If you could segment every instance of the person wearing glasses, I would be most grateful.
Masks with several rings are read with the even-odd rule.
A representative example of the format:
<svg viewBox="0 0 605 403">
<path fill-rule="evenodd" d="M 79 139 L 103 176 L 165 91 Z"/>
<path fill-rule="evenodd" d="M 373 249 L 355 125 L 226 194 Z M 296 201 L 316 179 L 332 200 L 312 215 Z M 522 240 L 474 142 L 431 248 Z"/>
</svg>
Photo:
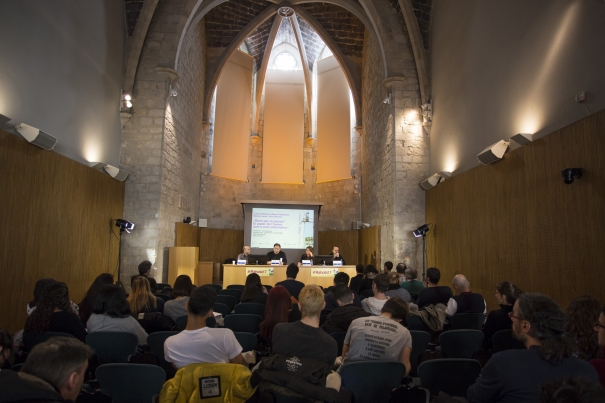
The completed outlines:
<svg viewBox="0 0 605 403">
<path fill-rule="evenodd" d="M 601 358 L 592 359 L 590 362 L 597 371 L 599 376 L 600 382 L 604 387 L 605 385 L 605 324 L 605 306 L 604 306 L 594 327 L 595 332 L 597 332 L 598 338 L 598 344 L 601 350 Z"/>
</svg>

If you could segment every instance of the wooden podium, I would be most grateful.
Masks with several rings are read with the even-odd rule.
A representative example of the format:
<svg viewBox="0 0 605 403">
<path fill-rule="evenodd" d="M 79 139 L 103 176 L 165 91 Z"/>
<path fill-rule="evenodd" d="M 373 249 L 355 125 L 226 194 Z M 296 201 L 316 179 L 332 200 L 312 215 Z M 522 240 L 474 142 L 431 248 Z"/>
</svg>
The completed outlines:
<svg viewBox="0 0 605 403">
<path fill-rule="evenodd" d="M 208 264 L 208 262 L 199 262 L 199 247 L 169 247 L 168 283 L 174 286 L 175 279 L 180 275 L 188 275 L 196 286 L 212 283 L 212 263 Z"/>
</svg>

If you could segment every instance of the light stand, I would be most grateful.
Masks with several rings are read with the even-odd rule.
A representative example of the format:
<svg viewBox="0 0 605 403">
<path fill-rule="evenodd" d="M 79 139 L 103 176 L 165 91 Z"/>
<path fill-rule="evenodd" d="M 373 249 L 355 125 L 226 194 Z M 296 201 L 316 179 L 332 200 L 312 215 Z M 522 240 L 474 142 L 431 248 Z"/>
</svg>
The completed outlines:
<svg viewBox="0 0 605 403">
<path fill-rule="evenodd" d="M 121 219 L 116 219 L 115 225 L 119 228 L 120 232 L 120 236 L 118 240 L 119 242 L 119 251 L 117 271 L 117 279 L 116 284 L 124 288 L 123 284 L 120 279 L 121 269 L 121 238 L 124 231 L 128 233 L 134 229 L 135 225 L 134 223 Z"/>
<path fill-rule="evenodd" d="M 429 224 L 424 224 L 419 227 L 413 230 L 412 232 L 415 237 L 422 237 L 423 243 L 423 262 L 422 273 L 423 283 L 425 282 L 426 270 L 426 235 L 429 231 L 430 229 L 428 225 Z"/>
</svg>

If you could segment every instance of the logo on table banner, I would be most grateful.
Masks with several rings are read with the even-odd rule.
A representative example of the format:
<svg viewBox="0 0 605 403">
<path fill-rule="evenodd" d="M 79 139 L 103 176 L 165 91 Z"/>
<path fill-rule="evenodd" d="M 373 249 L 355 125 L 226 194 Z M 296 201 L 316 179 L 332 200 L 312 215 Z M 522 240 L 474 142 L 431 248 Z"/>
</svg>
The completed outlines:
<svg viewBox="0 0 605 403">
<path fill-rule="evenodd" d="M 256 268 L 248 267 L 246 269 L 246 277 L 250 274 L 255 273 L 259 275 L 260 276 L 272 276 L 274 273 L 274 268 L 272 267 L 260 267 Z"/>
<path fill-rule="evenodd" d="M 199 378 L 199 384 L 200 398 L 202 399 L 220 397 L 221 393 L 220 376 L 212 376 L 210 377 L 203 377 Z"/>
<path fill-rule="evenodd" d="M 332 277 L 338 273 L 338 269 L 336 268 L 328 267 L 330 268 L 311 268 L 311 277 Z"/>
</svg>

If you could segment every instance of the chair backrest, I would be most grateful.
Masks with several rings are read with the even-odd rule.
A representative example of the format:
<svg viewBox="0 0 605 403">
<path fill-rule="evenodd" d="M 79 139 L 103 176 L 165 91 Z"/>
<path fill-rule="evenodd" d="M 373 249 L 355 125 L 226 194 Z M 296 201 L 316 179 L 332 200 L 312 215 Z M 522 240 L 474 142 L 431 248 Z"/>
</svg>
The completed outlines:
<svg viewBox="0 0 605 403">
<path fill-rule="evenodd" d="M 260 329 L 260 323 L 262 322 L 263 318 L 257 315 L 245 314 L 234 314 L 227 316 L 224 320 L 224 326 L 230 329 L 234 332 L 246 332 L 254 334 L 258 333 Z"/>
<path fill-rule="evenodd" d="M 330 336 L 337 342 L 338 350 L 338 356 L 341 356 L 344 342 L 346 334 L 346 332 L 337 332 L 333 333 L 330 333 Z"/>
<path fill-rule="evenodd" d="M 204 284 L 204 286 L 208 286 L 214 288 L 218 294 L 222 289 L 222 286 L 219 284 Z"/>
<path fill-rule="evenodd" d="M 241 346 L 244 352 L 256 350 L 255 349 L 258 343 L 258 340 L 256 335 L 252 333 L 244 332 L 234 332 L 235 337 Z"/>
<path fill-rule="evenodd" d="M 428 333 L 423 331 L 411 330 L 410 332 L 412 339 L 412 350 L 410 355 L 411 371 L 412 372 L 416 373 L 419 358 L 422 353 L 425 352 L 431 339 L 431 335 Z"/>
<path fill-rule="evenodd" d="M 88 334 L 86 338 L 86 343 L 94 350 L 100 364 L 113 363 L 127 363 L 129 356 L 135 353 L 138 343 L 137 336 L 132 333 L 124 332 L 94 332 Z"/>
<path fill-rule="evenodd" d="M 360 295 L 366 298 L 373 297 L 374 295 L 372 290 L 365 290 L 361 292 Z"/>
<path fill-rule="evenodd" d="M 28 333 L 23 335 L 23 343 L 27 351 L 31 351 L 32 348 L 36 345 L 46 341 L 53 337 L 67 337 L 74 338 L 73 334 L 61 332 L 46 332 L 41 334 L 36 334 Z"/>
<path fill-rule="evenodd" d="M 172 286 L 170 284 L 166 283 L 157 283 L 157 288 L 160 292 L 161 291 L 165 288 L 172 288 Z"/>
<path fill-rule="evenodd" d="M 268 293 L 269 292 L 270 292 L 273 286 L 269 285 L 264 285 L 264 286 Z"/>
<path fill-rule="evenodd" d="M 226 289 L 235 289 L 239 290 L 243 292 L 245 285 L 237 284 L 230 284 L 232 285 L 228 285 Z"/>
<path fill-rule="evenodd" d="M 506 330 L 501 330 L 493 334 L 492 339 L 493 350 L 496 352 L 512 349 L 522 349 L 526 347 L 520 341 L 513 337 L 512 329 L 504 329 Z"/>
<path fill-rule="evenodd" d="M 475 382 L 481 371 L 481 366 L 478 361 L 470 359 L 436 359 L 422 362 L 418 367 L 417 371 L 421 381 L 421 386 L 430 390 L 434 396 L 441 390 L 451 396 L 466 396 L 466 392 L 469 386 Z"/>
<path fill-rule="evenodd" d="M 176 327 L 175 321 L 170 317 L 159 312 L 149 312 L 142 314 L 142 319 L 140 313 L 136 319 L 149 335 L 156 332 L 167 331 L 173 331 Z"/>
<path fill-rule="evenodd" d="M 440 334 L 438 341 L 441 347 L 441 352 L 445 358 L 472 358 L 474 353 L 480 350 L 484 336 L 482 331 L 469 329 L 459 329 L 446 331 Z"/>
<path fill-rule="evenodd" d="M 95 374 L 98 381 L 103 392 L 111 396 L 114 403 L 149 403 L 154 395 L 158 395 L 166 378 L 165 371 L 159 366 L 144 364 L 131 364 L 125 363 L 117 364 L 103 364 L 96 369 Z"/>
<path fill-rule="evenodd" d="M 235 297 L 238 303 L 241 299 L 241 296 L 243 291 L 236 289 L 225 289 L 227 290 L 222 290 L 218 292 L 218 295 L 226 295 Z"/>
<path fill-rule="evenodd" d="M 218 295 L 217 298 L 216 302 L 224 304 L 228 306 L 229 310 L 229 312 L 233 311 L 233 310 L 235 306 L 239 301 L 234 296 L 228 295 Z"/>
<path fill-rule="evenodd" d="M 176 329 L 177 331 L 181 331 L 185 329 L 187 324 L 188 318 L 188 316 L 186 315 L 184 316 L 178 317 L 175 321 L 176 325 Z"/>
<path fill-rule="evenodd" d="M 229 306 L 223 303 L 218 303 L 218 302 L 213 305 L 213 311 L 220 313 L 221 313 L 222 316 L 225 317 L 230 314 L 231 310 L 230 311 Z"/>
<path fill-rule="evenodd" d="M 461 329 L 470 329 L 481 330 L 485 321 L 485 315 L 482 313 L 459 313 L 452 316 L 449 321 L 450 325 L 450 329 L 454 330 Z"/>
<path fill-rule="evenodd" d="M 165 362 L 164 349 L 164 343 L 166 339 L 179 333 L 178 331 L 165 331 L 161 332 L 157 332 L 149 335 L 147 341 L 149 346 L 152 353 L 156 355 L 161 363 Z"/>
<path fill-rule="evenodd" d="M 400 385 L 406 371 L 405 367 L 401 362 L 395 361 L 360 361 L 346 364 L 340 367 L 340 374 L 344 388 L 353 393 L 355 402 L 371 402 L 375 403 L 384 402 L 388 402 L 391 391 Z"/>
<path fill-rule="evenodd" d="M 264 304 L 254 303 L 242 303 L 235 306 L 234 309 L 236 314 L 252 314 L 260 316 L 264 318 L 265 311 L 266 307 Z"/>
</svg>

